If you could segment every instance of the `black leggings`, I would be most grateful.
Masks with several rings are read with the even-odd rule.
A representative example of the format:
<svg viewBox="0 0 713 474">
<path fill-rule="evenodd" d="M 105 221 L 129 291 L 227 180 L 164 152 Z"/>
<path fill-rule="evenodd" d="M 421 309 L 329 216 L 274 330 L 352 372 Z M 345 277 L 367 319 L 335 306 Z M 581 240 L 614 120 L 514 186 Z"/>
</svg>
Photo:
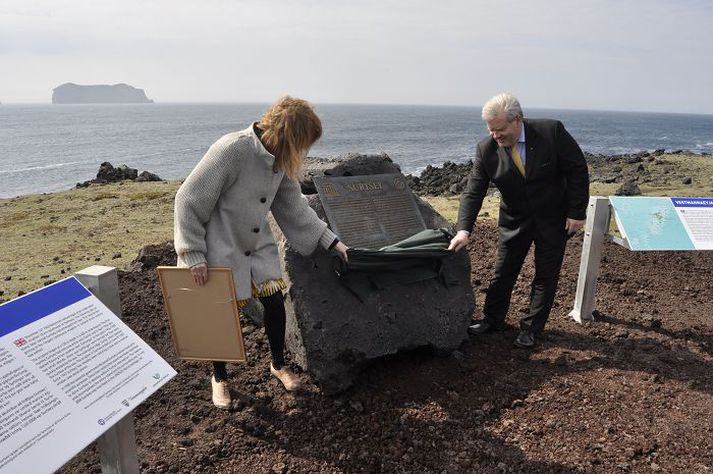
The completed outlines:
<svg viewBox="0 0 713 474">
<path fill-rule="evenodd" d="M 284 356 L 286 317 L 284 302 L 284 297 L 283 292 L 279 291 L 272 295 L 258 298 L 264 307 L 264 320 L 265 332 L 268 338 L 272 360 L 272 364 L 277 370 L 285 366 Z M 226 362 L 214 361 L 213 364 L 215 380 L 219 381 L 227 379 Z"/>
</svg>

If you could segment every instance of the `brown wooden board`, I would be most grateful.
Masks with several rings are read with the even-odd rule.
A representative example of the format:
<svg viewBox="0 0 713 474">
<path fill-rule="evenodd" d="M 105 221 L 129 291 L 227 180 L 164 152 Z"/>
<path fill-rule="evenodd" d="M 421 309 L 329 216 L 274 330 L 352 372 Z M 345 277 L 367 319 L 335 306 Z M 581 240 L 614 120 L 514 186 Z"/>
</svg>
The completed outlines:
<svg viewBox="0 0 713 474">
<path fill-rule="evenodd" d="M 315 177 L 314 181 L 331 228 L 349 247 L 378 248 L 395 243 L 425 229 L 425 224 L 404 176 L 400 173 L 390 174 L 370 175 L 343 177 Z"/>
<path fill-rule="evenodd" d="M 202 286 L 196 285 L 188 268 L 158 266 L 157 270 L 164 299 L 165 308 L 167 312 L 172 336 L 177 356 L 182 359 L 240 362 L 246 361 L 246 357 L 235 293 L 232 268 L 208 268 L 208 282 Z"/>
</svg>

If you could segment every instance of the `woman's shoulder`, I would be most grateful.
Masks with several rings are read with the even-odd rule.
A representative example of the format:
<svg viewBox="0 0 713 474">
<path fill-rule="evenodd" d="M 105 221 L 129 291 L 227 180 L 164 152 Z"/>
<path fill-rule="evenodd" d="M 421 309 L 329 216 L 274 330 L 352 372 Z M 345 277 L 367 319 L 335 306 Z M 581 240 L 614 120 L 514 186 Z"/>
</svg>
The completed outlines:
<svg viewBox="0 0 713 474">
<path fill-rule="evenodd" d="M 223 135 L 212 145 L 224 148 L 231 148 L 238 147 L 253 146 L 254 139 L 252 129 L 248 128 L 243 130 L 233 132 Z"/>
<path fill-rule="evenodd" d="M 211 145 L 206 155 L 214 159 L 228 159 L 233 160 L 237 158 L 244 158 L 256 154 L 258 150 L 254 142 L 254 137 L 248 131 L 242 130 L 243 131 L 232 132 L 223 136 Z"/>
</svg>

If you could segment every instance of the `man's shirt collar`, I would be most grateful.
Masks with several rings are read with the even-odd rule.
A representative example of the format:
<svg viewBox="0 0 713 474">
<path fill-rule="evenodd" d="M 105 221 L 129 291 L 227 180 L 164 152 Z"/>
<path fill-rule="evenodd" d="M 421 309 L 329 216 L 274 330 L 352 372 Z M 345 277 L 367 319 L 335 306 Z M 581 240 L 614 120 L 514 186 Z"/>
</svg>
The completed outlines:
<svg viewBox="0 0 713 474">
<path fill-rule="evenodd" d="M 518 139 L 518 143 L 525 143 L 525 126 L 524 122 L 522 122 L 521 131 Z"/>
</svg>

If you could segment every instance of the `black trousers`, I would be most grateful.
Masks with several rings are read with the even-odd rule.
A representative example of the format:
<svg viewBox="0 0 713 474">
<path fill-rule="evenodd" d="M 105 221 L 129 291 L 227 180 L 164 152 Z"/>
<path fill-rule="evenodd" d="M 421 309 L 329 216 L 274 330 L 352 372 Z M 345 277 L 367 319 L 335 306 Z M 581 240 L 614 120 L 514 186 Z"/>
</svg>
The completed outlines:
<svg viewBox="0 0 713 474">
<path fill-rule="evenodd" d="M 273 365 L 276 369 L 281 369 L 285 364 L 284 356 L 286 321 L 286 315 L 284 303 L 284 297 L 283 292 L 279 291 L 272 295 L 258 298 L 264 307 L 264 328 L 268 339 Z M 213 361 L 213 366 L 215 379 L 219 381 L 227 380 L 227 370 L 226 363 L 222 361 Z"/>
<path fill-rule="evenodd" d="M 563 221 L 560 239 L 544 239 L 537 230 L 534 224 L 528 226 L 515 236 L 505 241 L 501 238 L 498 243 L 495 271 L 486 295 L 483 312 L 486 321 L 496 326 L 500 326 L 504 324 L 509 308 L 513 289 L 525 259 L 531 246 L 534 242 L 535 274 L 531 288 L 529 312 L 520 319 L 520 330 L 528 330 L 537 334 L 543 331 L 551 310 L 557 287 L 564 254 L 567 237 Z"/>
</svg>

